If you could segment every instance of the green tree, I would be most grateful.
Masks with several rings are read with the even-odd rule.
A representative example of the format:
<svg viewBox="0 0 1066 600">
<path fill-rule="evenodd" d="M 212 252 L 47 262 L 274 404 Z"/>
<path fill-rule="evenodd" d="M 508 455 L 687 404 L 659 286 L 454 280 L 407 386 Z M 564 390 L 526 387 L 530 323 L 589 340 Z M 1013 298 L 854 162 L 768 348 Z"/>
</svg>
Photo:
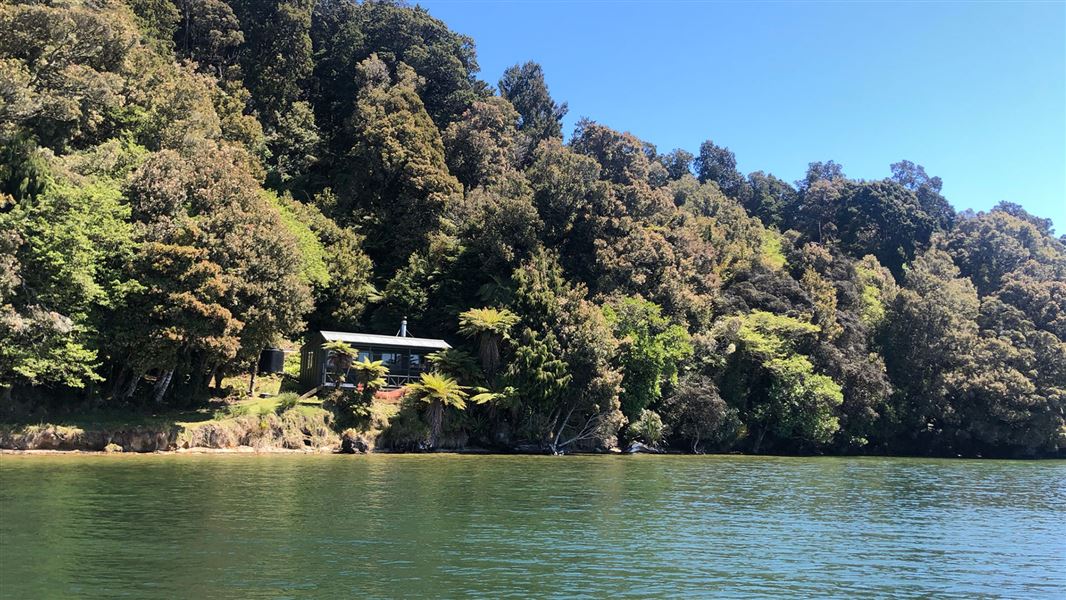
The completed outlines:
<svg viewBox="0 0 1066 600">
<path fill-rule="evenodd" d="M 442 428 L 444 412 L 446 408 L 454 408 L 458 410 L 465 410 L 467 394 L 456 380 L 436 373 L 421 373 L 419 382 L 410 384 L 405 388 L 410 395 L 418 401 L 428 405 L 428 417 L 430 428 L 429 436 L 427 443 L 430 448 L 437 447 Z"/>
<path fill-rule="evenodd" d="M 540 249 L 543 224 L 538 214 L 530 187 L 520 173 L 512 172 L 483 187 L 472 189 L 455 204 L 451 217 L 462 252 L 461 260 L 472 269 L 471 280 L 480 282 L 491 276 L 506 277 L 516 267 Z"/>
<path fill-rule="evenodd" d="M 0 106 L 0 128 L 9 129 L 17 124 L 33 135 L 42 146 L 61 150 L 71 147 L 81 148 L 104 139 L 116 125 L 122 109 L 125 80 L 131 70 L 131 56 L 139 47 L 135 16 L 120 6 L 97 7 L 80 3 L 57 5 L 30 3 L 6 3 L 0 7 L 0 78 L 4 102 Z"/>
<path fill-rule="evenodd" d="M 509 171 L 516 169 L 521 162 L 525 151 L 518 133 L 519 115 L 507 100 L 496 96 L 485 100 L 475 101 L 459 120 L 452 122 L 443 133 L 443 141 L 446 151 L 446 161 L 451 173 L 468 189 L 488 184 L 497 180 Z"/>
<path fill-rule="evenodd" d="M 951 381 L 972 354 L 978 339 L 978 297 L 972 282 L 960 276 L 949 255 L 941 250 L 933 249 L 920 255 L 905 275 L 903 286 L 890 306 L 881 340 L 888 375 L 895 389 L 886 419 L 886 434 L 895 437 L 895 447 L 916 451 L 950 450 L 952 436 L 958 424 L 956 407 L 951 402 Z"/>
<path fill-rule="evenodd" d="M 651 410 L 643 409 L 635 420 L 631 420 L 626 432 L 630 438 L 656 447 L 662 440 L 664 436 L 664 425 L 662 419 L 659 414 Z"/>
<path fill-rule="evenodd" d="M 15 230 L 4 227 L 0 236 L 0 398 L 10 400 L 16 385 L 50 386 L 54 385 L 78 388 L 98 379 L 95 369 L 97 362 L 97 353 L 79 342 L 71 318 L 36 304 L 27 304 L 15 295 L 22 283 L 19 263 L 15 252 L 22 242 Z M 4 215 L 0 215 L 0 224 L 5 224 Z"/>
<path fill-rule="evenodd" d="M 541 253 L 515 271 L 516 290 L 511 309 L 521 316 L 528 329 L 524 331 L 506 383 L 517 390 L 517 400 L 524 411 L 532 433 L 554 454 L 579 445 L 609 446 L 616 442 L 616 435 L 624 420 L 618 400 L 622 375 L 610 365 L 617 344 L 599 307 L 587 300 L 585 289 L 567 284 L 557 263 L 551 256 Z"/>
<path fill-rule="evenodd" d="M 962 218 L 947 239 L 947 248 L 958 266 L 962 275 L 972 279 L 980 296 L 990 295 L 1001 287 L 1004 279 L 1011 273 L 1021 268 L 1029 261 L 1044 265 L 1050 278 L 1066 279 L 1066 246 L 1043 231 L 1040 227 L 1028 220 L 1014 215 L 1007 210 L 998 208 L 986 213 L 981 213 L 972 218 Z"/>
<path fill-rule="evenodd" d="M 683 378 L 664 401 L 662 409 L 664 424 L 673 439 L 684 442 L 693 453 L 702 453 L 708 446 L 712 448 L 725 449 L 732 443 L 740 432 L 741 424 L 737 409 L 729 406 L 720 396 L 715 382 L 708 377 L 696 373 Z"/>
<path fill-rule="evenodd" d="M 138 283 L 138 289 L 130 294 L 121 310 L 126 325 L 114 327 L 113 348 L 121 348 L 125 355 L 118 361 L 122 368 L 113 378 L 113 395 L 122 401 L 132 397 L 143 374 L 154 370 L 157 375 L 152 397 L 155 402 L 162 402 L 175 377 L 193 376 L 196 380 L 190 394 L 195 397 L 203 392 L 208 380 L 192 373 L 195 369 L 205 370 L 232 360 L 237 355 L 243 325 L 225 305 L 224 297 L 229 290 L 219 266 L 209 260 L 205 250 L 181 243 L 144 242 L 132 262 L 132 271 Z M 174 242 L 188 242 L 188 232 L 176 232 Z"/>
<path fill-rule="evenodd" d="M 371 408 L 375 396 L 387 383 L 386 377 L 389 371 L 381 360 L 373 361 L 366 357 L 361 360 L 352 362 L 346 371 L 352 375 L 353 383 L 358 390 L 354 393 L 337 393 L 337 406 L 342 409 L 345 417 L 353 419 L 357 421 L 368 418 L 371 414 Z M 338 355 L 347 361 L 352 355 L 340 353 Z"/>
<path fill-rule="evenodd" d="M 470 309 L 460 314 L 459 327 L 459 332 L 469 337 L 477 339 L 479 344 L 479 354 L 484 372 L 487 378 L 491 382 L 495 380 L 500 361 L 501 347 L 503 342 L 510 339 L 510 331 L 520 321 L 519 316 L 508 310 L 487 307 L 478 309 Z"/>
<path fill-rule="evenodd" d="M 606 304 L 604 310 L 607 320 L 620 343 L 618 360 L 623 374 L 622 382 L 621 405 L 623 413 L 631 421 L 637 421 L 645 410 L 659 401 L 663 394 L 664 387 L 676 385 L 680 366 L 693 352 L 688 333 L 683 326 L 672 323 L 662 316 L 660 306 L 636 297 L 628 297 Z"/>
<path fill-rule="evenodd" d="M 735 156 L 728 148 L 717 146 L 710 139 L 702 143 L 694 164 L 700 183 L 715 182 L 724 194 L 732 198 L 739 199 L 745 197 L 746 183 L 742 174 L 737 170 Z"/>
<path fill-rule="evenodd" d="M 123 296 L 130 290 L 130 283 L 123 267 L 135 249 L 132 231 L 128 223 L 129 211 L 118 190 L 106 181 L 83 177 L 66 171 L 55 161 L 49 163 L 38 156 L 33 170 L 39 184 L 19 185 L 14 189 L 19 197 L 0 196 L 0 230 L 6 232 L 2 240 L 3 283 L 0 287 L 2 314 L 0 336 L 4 341 L 0 354 L 4 359 L 4 367 L 0 368 L 0 384 L 9 389 L 16 384 L 81 388 L 102 378 L 97 372 L 105 333 L 100 326 L 102 318 L 121 304 Z"/>
<path fill-rule="evenodd" d="M 820 161 L 809 163 L 804 179 L 796 182 L 796 186 L 800 189 L 801 192 L 805 192 L 815 183 L 821 181 L 829 182 L 846 179 L 841 165 L 831 160 L 822 162 Z"/>
<path fill-rule="evenodd" d="M 669 178 L 676 181 L 687 175 L 691 175 L 691 168 L 695 156 L 689 152 L 682 149 L 675 149 L 670 152 L 659 157 L 659 162 L 663 165 L 667 172 Z"/>
<path fill-rule="evenodd" d="M 327 135 L 343 133 L 332 126 L 343 123 L 351 113 L 351 99 L 361 84 L 352 78 L 355 66 L 376 53 L 394 72 L 403 63 L 410 66 L 425 82 L 421 95 L 426 109 L 436 126 L 443 130 L 466 110 L 473 101 L 486 94 L 485 85 L 474 77 L 479 69 L 473 40 L 450 30 L 443 22 L 432 17 L 425 8 L 390 1 L 350 2 L 346 0 L 326 0 L 315 3 L 312 17 L 311 38 L 316 57 L 314 83 L 316 109 L 324 114 L 323 127 Z"/>
<path fill-rule="evenodd" d="M 221 268 L 223 280 L 228 290 L 223 305 L 244 324 L 240 336 L 240 347 L 233 364 L 253 368 L 262 348 L 299 331 L 302 326 L 302 318 L 311 308 L 311 294 L 303 272 L 304 262 L 297 239 L 286 227 L 276 206 L 263 196 L 247 169 L 244 152 L 229 146 L 224 146 L 186 159 L 173 151 L 163 151 L 154 155 L 133 174 L 127 189 L 131 213 L 144 241 L 166 241 L 181 231 L 188 233 L 186 245 L 204 250 L 207 259 Z M 198 378 L 217 370 L 218 365 L 205 365 Z"/>
<path fill-rule="evenodd" d="M 405 65 L 399 64 L 394 78 L 385 62 L 374 55 L 359 65 L 358 72 L 363 85 L 356 100 L 356 108 L 348 127 L 350 145 L 342 168 L 336 173 L 338 200 L 334 216 L 339 223 L 346 225 L 358 224 L 367 232 L 396 232 L 390 235 L 373 235 L 366 238 L 367 249 L 380 273 L 390 273 L 404 263 L 414 252 L 428 247 L 430 235 L 439 229 L 446 208 L 461 191 L 461 186 L 449 173 L 445 162 L 442 140 L 416 90 L 416 73 Z"/>
<path fill-rule="evenodd" d="M 520 116 L 518 127 L 521 132 L 530 138 L 531 146 L 535 146 L 540 142 L 547 139 L 562 138 L 562 120 L 568 111 L 566 103 L 559 104 L 552 99 L 545 81 L 542 66 L 531 61 L 523 64 L 511 66 L 506 70 L 498 84 L 501 96 L 512 104 Z"/>
<path fill-rule="evenodd" d="M 844 402 L 841 386 L 831 378 L 816 371 L 811 359 L 801 351 L 819 331 L 818 326 L 790 317 L 759 311 L 754 311 L 737 319 L 733 335 L 723 336 L 723 340 L 731 340 L 732 355 L 724 375 L 723 387 L 731 405 L 737 407 L 753 435 L 752 451 L 759 452 L 767 432 L 778 442 L 784 441 L 799 447 L 818 448 L 829 443 L 840 426 L 835 410 Z"/>
<path fill-rule="evenodd" d="M 745 207 L 750 214 L 760 219 L 765 226 L 782 228 L 788 211 L 797 201 L 797 194 L 795 189 L 786 182 L 772 175 L 758 171 L 749 175 L 748 182 L 752 193 L 745 200 Z"/>
<path fill-rule="evenodd" d="M 244 41 L 244 34 L 241 29 L 241 25 L 230 5 L 223 0 L 174 0 L 180 13 L 180 19 L 177 35 L 177 48 L 183 56 L 194 60 L 204 69 L 220 78 L 239 79 L 239 70 L 236 70 L 239 47 Z"/>
</svg>

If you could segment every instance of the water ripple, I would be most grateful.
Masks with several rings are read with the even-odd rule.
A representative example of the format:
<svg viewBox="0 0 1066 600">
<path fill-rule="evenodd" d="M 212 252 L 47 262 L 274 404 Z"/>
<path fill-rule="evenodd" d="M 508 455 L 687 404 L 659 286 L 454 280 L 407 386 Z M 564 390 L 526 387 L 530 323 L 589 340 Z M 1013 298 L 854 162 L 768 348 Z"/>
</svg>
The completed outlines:
<svg viewBox="0 0 1066 600">
<path fill-rule="evenodd" d="M 208 456 L 28 457 L 5 455 L 0 462 L 0 595 L 5 598 L 72 596 L 81 598 L 152 597 L 226 598 L 413 597 L 712 597 L 1066 598 L 1066 462 L 954 461 L 864 458 L 662 457 L 330 456 Z"/>
</svg>

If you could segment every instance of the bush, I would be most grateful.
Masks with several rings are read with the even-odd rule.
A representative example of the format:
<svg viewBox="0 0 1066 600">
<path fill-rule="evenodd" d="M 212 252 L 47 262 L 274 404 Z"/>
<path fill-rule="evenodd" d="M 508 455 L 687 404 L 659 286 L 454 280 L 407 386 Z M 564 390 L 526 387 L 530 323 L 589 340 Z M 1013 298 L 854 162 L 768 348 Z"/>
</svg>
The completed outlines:
<svg viewBox="0 0 1066 600">
<path fill-rule="evenodd" d="M 627 433 L 631 439 L 637 440 L 650 445 L 655 446 L 662 440 L 664 433 L 664 427 L 662 419 L 658 414 L 651 410 L 643 409 L 640 414 L 639 419 L 631 423 L 627 429 Z"/>
<path fill-rule="evenodd" d="M 278 396 L 278 404 L 276 410 L 277 414 L 282 414 L 297 407 L 299 404 L 299 396 L 295 393 L 289 391 Z"/>
<path fill-rule="evenodd" d="M 323 401 L 323 406 L 332 409 L 341 425 L 347 426 L 365 423 L 372 415 L 372 396 L 368 396 L 350 388 L 337 388 L 328 392 Z"/>
<path fill-rule="evenodd" d="M 383 430 L 381 438 L 384 446 L 392 450 L 405 451 L 421 450 L 425 448 L 429 433 L 429 428 L 419 413 L 419 403 L 406 396 L 401 404 L 400 409 L 389 421 L 388 426 Z"/>
<path fill-rule="evenodd" d="M 697 374 L 684 378 L 671 396 L 664 401 L 662 408 L 672 440 L 685 446 L 694 453 L 702 453 L 708 445 L 713 449 L 726 449 L 737 439 L 743 427 L 737 410 L 729 405 L 720 397 L 717 386 L 711 379 Z"/>
</svg>

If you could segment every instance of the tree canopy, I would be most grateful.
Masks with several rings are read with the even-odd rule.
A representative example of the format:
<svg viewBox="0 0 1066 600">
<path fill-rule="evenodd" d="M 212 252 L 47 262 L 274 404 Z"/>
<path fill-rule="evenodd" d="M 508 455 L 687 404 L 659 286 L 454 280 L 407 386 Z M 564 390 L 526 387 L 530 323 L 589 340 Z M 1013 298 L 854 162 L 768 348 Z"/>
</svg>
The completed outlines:
<svg viewBox="0 0 1066 600">
<path fill-rule="evenodd" d="M 810 162 L 804 179 L 791 183 L 762 170 L 745 174 L 723 139 L 665 153 L 624 129 L 583 117 L 564 141 L 566 102 L 551 95 L 543 66 L 521 61 L 503 72 L 495 88 L 480 79 L 475 44 L 419 7 L 395 1 L 301 0 L 17 0 L 0 5 L 0 396 L 6 406 L 181 406 L 203 401 L 219 376 L 253 369 L 261 350 L 320 328 L 384 331 L 406 315 L 419 335 L 444 337 L 456 347 L 433 357 L 435 372 L 408 390 L 425 405 L 410 413 L 429 422 L 423 447 L 466 440 L 487 446 L 530 445 L 550 452 L 603 449 L 631 440 L 701 451 L 1037 456 L 1066 452 L 1066 248 L 1049 222 L 1008 201 L 989 211 L 955 213 L 939 178 L 907 159 L 886 166 L 883 179 L 855 180 L 834 160 Z M 359 376 L 368 398 L 381 384 L 381 366 L 367 360 Z"/>
</svg>

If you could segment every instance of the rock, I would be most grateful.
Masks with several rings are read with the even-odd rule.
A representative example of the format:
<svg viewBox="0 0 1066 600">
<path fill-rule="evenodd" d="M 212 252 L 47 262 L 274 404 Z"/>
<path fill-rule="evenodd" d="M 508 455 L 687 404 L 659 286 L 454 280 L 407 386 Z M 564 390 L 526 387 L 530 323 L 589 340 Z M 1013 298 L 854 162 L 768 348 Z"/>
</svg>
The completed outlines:
<svg viewBox="0 0 1066 600">
<path fill-rule="evenodd" d="M 644 444 L 639 442 L 632 442 L 625 451 L 626 454 L 646 453 L 661 454 L 662 451 L 653 447 Z"/>
<path fill-rule="evenodd" d="M 106 453 L 120 453 L 124 451 L 123 447 L 117 444 L 113 443 L 109 443 L 102 449 Z"/>
<path fill-rule="evenodd" d="M 534 444 L 518 444 L 512 447 L 512 451 L 519 454 L 545 454 L 546 450 L 543 446 Z"/>
<path fill-rule="evenodd" d="M 50 428 L 41 431 L 36 441 L 34 449 L 44 449 L 49 450 L 58 449 L 58 438 L 55 431 Z"/>
<path fill-rule="evenodd" d="M 353 430 L 347 430 L 342 434 L 341 447 L 340 452 L 348 454 L 365 453 L 369 450 L 369 446 L 365 439 L 360 435 L 356 434 Z"/>
</svg>

